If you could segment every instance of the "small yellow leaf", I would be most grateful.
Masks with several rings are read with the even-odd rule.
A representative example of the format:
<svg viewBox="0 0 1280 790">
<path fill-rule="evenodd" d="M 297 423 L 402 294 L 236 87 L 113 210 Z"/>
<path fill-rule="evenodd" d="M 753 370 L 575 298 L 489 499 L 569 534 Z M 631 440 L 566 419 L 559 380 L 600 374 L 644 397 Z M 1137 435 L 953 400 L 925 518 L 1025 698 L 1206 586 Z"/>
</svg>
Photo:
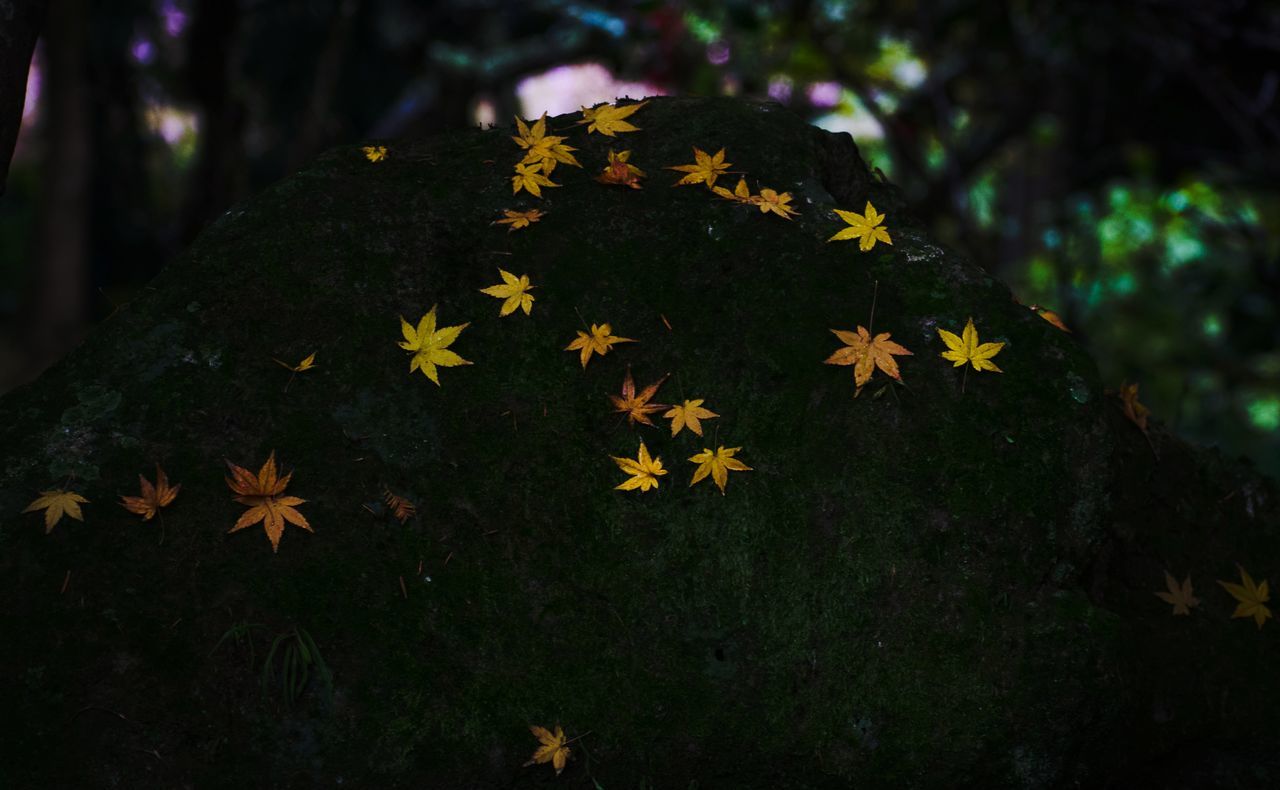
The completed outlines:
<svg viewBox="0 0 1280 790">
<path fill-rule="evenodd" d="M 1172 615 L 1190 615 L 1190 608 L 1200 605 L 1200 600 L 1193 595 L 1193 589 L 1188 575 L 1180 586 L 1172 575 L 1166 569 L 1165 576 L 1168 592 L 1158 591 L 1154 594 L 1174 607 Z"/>
<path fill-rule="evenodd" d="M 592 353 L 603 356 L 609 352 L 614 344 L 626 342 L 637 342 L 629 338 L 613 336 L 609 323 L 598 325 L 592 323 L 590 334 L 581 331 L 577 331 L 578 337 L 565 347 L 565 351 L 580 350 L 581 365 L 585 369 Z"/>
<path fill-rule="evenodd" d="M 1266 620 L 1273 616 L 1270 610 L 1265 604 L 1269 599 L 1268 584 L 1265 579 L 1259 584 L 1255 584 L 1252 578 L 1242 566 L 1236 565 L 1241 576 L 1242 584 L 1236 584 L 1219 580 L 1218 583 L 1234 597 L 1238 603 L 1232 618 L 1253 617 L 1258 629 L 1262 628 Z"/>
<path fill-rule="evenodd" d="M 664 168 L 688 173 L 672 186 L 704 184 L 709 188 L 713 188 L 718 177 L 725 174 L 732 163 L 724 162 L 725 149 L 721 148 L 713 157 L 694 146 L 695 163 L 675 166 L 669 166 Z"/>
<path fill-rule="evenodd" d="M 488 295 L 505 300 L 500 309 L 500 316 L 510 315 L 518 309 L 522 309 L 526 315 L 530 315 L 533 301 L 536 298 L 527 292 L 532 286 L 527 275 L 516 276 L 499 268 L 499 273 L 504 283 L 478 290 Z"/>
<path fill-rule="evenodd" d="M 542 726 L 530 725 L 529 729 L 541 744 L 532 756 L 522 767 L 551 762 L 555 770 L 557 776 L 561 773 L 571 753 L 571 749 L 566 744 L 565 734 L 560 726 L 556 726 L 554 735 Z"/>
<path fill-rule="evenodd" d="M 703 407 L 704 399 L 684 400 L 682 405 L 674 406 L 662 416 L 672 419 L 671 428 L 671 433 L 673 437 L 686 427 L 698 436 L 702 436 L 701 419 L 709 419 L 718 417 L 719 415 Z"/>
<path fill-rule="evenodd" d="M 89 501 L 76 492 L 59 489 L 45 491 L 41 491 L 40 496 L 24 509 L 23 513 L 44 510 L 44 520 L 47 534 L 52 531 L 53 527 L 60 521 L 64 514 L 74 519 L 84 521 L 80 505 L 89 503 Z"/>
<path fill-rule="evenodd" d="M 527 227 L 532 223 L 537 222 L 546 214 L 540 210 L 536 209 L 523 212 L 503 209 L 506 218 L 494 221 L 497 224 L 509 224 L 509 232 Z"/>
<path fill-rule="evenodd" d="M 543 170 L 543 163 L 527 164 L 522 163 L 515 166 L 515 174 L 512 178 L 512 194 L 518 193 L 522 188 L 537 197 L 541 197 L 540 187 L 560 187 L 545 176 Z"/>
<path fill-rule="evenodd" d="M 953 362 L 956 368 L 969 363 L 978 371 L 1004 372 L 990 360 L 1001 351 L 1006 343 L 980 343 L 977 331 L 970 317 L 963 331 L 963 336 L 959 337 L 949 331 L 938 329 L 938 334 L 950 350 L 941 353 L 941 357 Z"/>
<path fill-rule="evenodd" d="M 616 133 L 638 131 L 639 128 L 624 120 L 648 103 L 647 100 L 637 103 L 620 107 L 615 104 L 602 104 L 592 108 L 581 107 L 583 118 L 576 122 L 580 125 L 587 124 L 588 133 L 597 132 L 603 135 L 613 137 Z"/>
<path fill-rule="evenodd" d="M 633 490 L 638 488 L 643 492 L 659 487 L 657 477 L 667 474 L 667 470 L 663 469 L 660 458 L 650 456 L 643 441 L 641 441 L 637 459 L 632 459 L 611 456 L 620 469 L 631 477 L 614 488 L 618 490 Z"/>
<path fill-rule="evenodd" d="M 690 487 L 705 478 L 710 474 L 724 496 L 729 470 L 738 471 L 748 471 L 752 469 L 739 460 L 733 457 L 742 447 L 728 448 L 721 446 L 714 452 L 707 448 L 687 460 L 699 464 L 692 477 Z"/>
<path fill-rule="evenodd" d="M 405 340 L 398 343 L 401 348 L 413 353 L 410 363 L 409 373 L 421 369 L 428 378 L 439 386 L 437 366 L 446 367 L 469 365 L 474 364 L 448 349 L 470 322 L 440 329 L 436 329 L 436 305 L 429 312 L 422 317 L 416 328 L 401 317 L 401 329 Z"/>
<path fill-rule="evenodd" d="M 881 224 L 885 218 L 883 214 L 878 214 L 869 200 L 866 204 L 864 215 L 860 215 L 855 212 L 834 209 L 835 213 L 850 226 L 839 231 L 828 240 L 828 242 L 856 239 L 860 240 L 859 248 L 863 251 L 870 251 L 878 240 L 891 245 L 892 241 L 887 231 Z"/>
</svg>

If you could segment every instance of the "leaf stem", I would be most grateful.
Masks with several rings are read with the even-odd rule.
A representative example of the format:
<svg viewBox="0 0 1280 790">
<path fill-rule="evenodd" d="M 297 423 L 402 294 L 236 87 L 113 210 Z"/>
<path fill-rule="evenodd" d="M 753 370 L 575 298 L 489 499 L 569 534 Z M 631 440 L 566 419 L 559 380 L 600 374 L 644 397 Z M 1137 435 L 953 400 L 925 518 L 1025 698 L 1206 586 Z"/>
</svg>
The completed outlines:
<svg viewBox="0 0 1280 790">
<path fill-rule="evenodd" d="M 878 293 L 878 279 L 874 281 L 873 288 L 873 296 L 868 323 L 868 333 L 873 335 L 874 315 Z"/>
</svg>

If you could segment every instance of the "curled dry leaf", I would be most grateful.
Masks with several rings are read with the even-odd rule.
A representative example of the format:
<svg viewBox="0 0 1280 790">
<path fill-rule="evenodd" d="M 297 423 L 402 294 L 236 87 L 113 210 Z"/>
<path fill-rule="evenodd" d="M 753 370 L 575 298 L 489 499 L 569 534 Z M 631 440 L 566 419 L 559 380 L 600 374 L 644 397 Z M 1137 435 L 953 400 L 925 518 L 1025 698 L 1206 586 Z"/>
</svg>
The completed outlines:
<svg viewBox="0 0 1280 790">
<path fill-rule="evenodd" d="M 40 491 L 40 496 L 24 509 L 23 513 L 33 512 L 39 510 L 44 510 L 44 520 L 47 534 L 51 532 L 54 526 L 60 521 L 64 514 L 76 520 L 84 521 L 80 505 L 90 502 L 77 492 L 59 489 Z"/>
<path fill-rule="evenodd" d="M 169 505 L 180 491 L 181 484 L 170 486 L 166 474 L 158 463 L 156 469 L 156 481 L 155 486 L 141 474 L 139 476 L 141 495 L 137 497 L 129 496 L 122 496 L 120 505 L 128 511 L 142 516 L 144 521 L 151 520 L 161 508 Z"/>
<path fill-rule="evenodd" d="M 648 414 L 668 408 L 668 404 L 653 403 L 649 402 L 658 389 L 670 374 L 665 375 L 656 382 L 646 387 L 637 395 L 630 365 L 628 365 L 620 396 L 608 395 L 613 404 L 615 412 L 627 414 L 629 424 L 633 425 L 638 422 L 646 425 L 653 426 Z"/>
<path fill-rule="evenodd" d="M 307 501 L 295 496 L 283 496 L 284 492 L 291 478 L 292 473 L 279 477 L 273 450 L 256 475 L 246 469 L 226 460 L 231 476 L 226 479 L 227 484 L 237 494 L 233 500 L 249 508 L 228 532 L 232 533 L 261 522 L 273 548 L 273 552 L 277 552 L 286 521 L 309 531 L 313 531 L 306 519 L 295 507 Z"/>
<path fill-rule="evenodd" d="M 416 507 L 413 502 L 406 498 L 395 494 L 388 489 L 384 489 L 384 501 L 394 517 L 402 524 L 415 515 L 417 511 Z"/>
</svg>

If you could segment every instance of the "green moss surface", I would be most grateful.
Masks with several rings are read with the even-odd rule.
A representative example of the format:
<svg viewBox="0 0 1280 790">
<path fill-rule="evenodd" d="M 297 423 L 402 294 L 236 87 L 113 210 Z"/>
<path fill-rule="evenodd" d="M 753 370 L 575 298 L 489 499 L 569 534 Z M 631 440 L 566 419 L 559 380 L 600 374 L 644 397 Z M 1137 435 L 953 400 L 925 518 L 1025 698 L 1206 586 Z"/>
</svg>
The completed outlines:
<svg viewBox="0 0 1280 790">
<path fill-rule="evenodd" d="M 1275 717 L 1277 628 L 1229 618 L 1234 604 L 1212 579 L 1236 580 L 1234 562 L 1276 582 L 1279 509 L 1272 484 L 1154 432 L 1152 444 L 1120 417 L 1082 346 L 1013 300 L 1006 287 L 928 239 L 892 186 L 872 178 L 849 138 L 813 129 L 777 106 L 731 99 L 655 99 L 631 118 L 643 130 L 611 141 L 553 117 L 586 168 L 557 167 L 543 201 L 511 193 L 509 173 L 521 154 L 504 128 L 391 144 L 387 161 L 371 165 L 356 147 L 339 149 L 220 219 L 140 297 L 38 382 L 0 399 L 0 695 L 9 702 L 0 780 L 85 786 L 229 786 L 528 787 L 553 781 L 549 766 L 520 767 L 537 745 L 526 726 L 560 724 L 582 739 L 558 784 L 567 787 L 844 787 L 856 785 L 1056 787 L 1098 785 L 1193 744 L 1255 744 Z M 275 555 L 260 528 L 226 534 L 242 510 L 223 481 L 223 458 L 256 469 L 274 449 L 316 533 L 288 527 Z M 296 707 L 260 693 L 258 677 L 271 637 L 297 625 L 313 635 L 335 677 L 331 706 L 312 682 Z M 693 146 L 726 154 L 752 185 L 791 191 L 800 214 L 791 223 L 674 183 Z M 609 408 L 629 365 L 641 386 L 671 372 L 657 399 L 706 398 L 706 438 L 629 425 Z M 821 364 L 841 344 L 828 330 L 869 323 L 915 352 L 900 359 L 904 385 L 886 389 L 880 373 L 856 400 L 851 369 Z M 441 388 L 408 369 L 397 316 L 415 321 L 435 304 L 441 325 L 471 322 L 452 348 L 475 365 L 441 370 Z M 984 340 L 1004 341 L 999 373 L 965 373 L 941 359 L 937 327 L 957 332 L 972 315 Z M 143 523 L 113 503 L 160 462 L 183 490 L 161 522 Z M 90 500 L 83 523 L 65 520 L 49 534 L 24 505 L 68 477 Z M 868 199 L 887 215 L 893 246 L 825 242 L 842 225 L 831 208 L 860 210 Z M 670 471 L 656 492 L 621 492 L 612 456 L 634 456 L 642 438 Z M 754 471 L 733 474 L 724 497 L 708 481 L 690 488 L 691 454 L 730 445 Z M 533 316 L 498 317 L 498 301 L 481 294 L 503 267 L 535 283 Z M 593 321 L 635 340 L 583 368 L 565 346 Z M 1203 608 L 1177 619 L 1156 596 L 1165 569 L 1191 574 Z M 593 183 L 611 145 L 650 174 L 641 191 Z M 544 221 L 513 234 L 492 223 L 505 207 L 547 210 Z M 378 503 L 385 486 L 418 502 L 420 515 L 401 526 Z M 292 380 L 271 358 L 294 361 L 315 350 L 319 367 Z M 240 621 L 265 625 L 247 640 L 218 640 Z"/>
</svg>

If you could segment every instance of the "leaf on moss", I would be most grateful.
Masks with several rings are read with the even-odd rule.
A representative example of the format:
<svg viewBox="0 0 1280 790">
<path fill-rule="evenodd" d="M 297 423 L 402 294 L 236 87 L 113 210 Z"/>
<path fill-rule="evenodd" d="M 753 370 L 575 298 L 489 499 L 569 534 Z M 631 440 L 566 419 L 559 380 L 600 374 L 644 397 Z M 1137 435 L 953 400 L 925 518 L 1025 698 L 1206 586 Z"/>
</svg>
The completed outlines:
<svg viewBox="0 0 1280 790">
<path fill-rule="evenodd" d="M 592 324 L 590 334 L 578 330 L 578 337 L 563 349 L 569 351 L 576 350 L 580 351 L 581 364 L 584 369 L 593 353 L 603 356 L 608 353 L 614 344 L 626 342 L 637 342 L 632 339 L 612 335 L 611 325 L 607 323 L 601 325 Z"/>
<path fill-rule="evenodd" d="M 639 179 L 647 175 L 635 165 L 629 163 L 631 151 L 627 150 L 616 154 L 611 148 L 608 152 L 608 159 L 609 163 L 595 179 L 601 183 L 628 186 L 634 189 L 640 189 Z"/>
<path fill-rule="evenodd" d="M 295 496 L 283 496 L 284 492 L 291 478 L 292 473 L 279 477 L 273 450 L 256 475 L 246 469 L 226 460 L 231 476 L 225 479 L 228 485 L 237 495 L 233 500 L 249 508 L 228 532 L 233 533 L 261 522 L 273 548 L 273 552 L 278 552 L 278 546 L 286 522 L 314 532 L 304 516 L 295 507 L 307 501 Z"/>
<path fill-rule="evenodd" d="M 542 197 L 540 187 L 559 187 L 560 185 L 552 182 L 542 171 L 543 163 L 527 164 L 520 163 L 515 166 L 515 174 L 512 178 L 512 194 L 518 193 L 522 188 L 537 197 Z"/>
<path fill-rule="evenodd" d="M 990 360 L 1003 349 L 1005 343 L 1001 342 L 980 343 L 977 331 L 970 316 L 960 338 L 948 330 L 938 329 L 938 334 L 950 350 L 939 354 L 943 358 L 953 362 L 955 368 L 970 363 L 976 371 L 1004 372 Z"/>
<path fill-rule="evenodd" d="M 560 726 L 556 725 L 554 735 L 542 726 L 530 725 L 529 729 L 541 744 L 532 756 L 522 767 L 551 762 L 558 776 L 564 768 L 572 750 L 566 745 L 565 734 Z"/>
<path fill-rule="evenodd" d="M 581 166 L 572 153 L 576 148 L 564 144 L 565 136 L 549 136 L 545 135 L 547 114 L 545 112 L 531 128 L 520 118 L 516 117 L 518 136 L 511 138 L 526 152 L 521 164 L 539 163 L 542 167 L 542 174 L 549 175 L 554 169 L 557 162 L 579 167 Z"/>
<path fill-rule="evenodd" d="M 1173 605 L 1172 615 L 1190 615 L 1190 608 L 1199 606 L 1200 600 L 1193 595 L 1193 589 L 1188 574 L 1180 586 L 1172 575 L 1166 569 L 1165 576 L 1168 592 L 1158 591 L 1153 593 L 1166 602 Z"/>
<path fill-rule="evenodd" d="M 788 220 L 799 213 L 789 206 L 792 197 L 789 192 L 779 193 L 769 188 L 762 188 L 759 194 L 750 198 L 749 202 L 759 208 L 762 213 L 773 213 Z"/>
<path fill-rule="evenodd" d="M 637 422 L 653 426 L 648 414 L 669 408 L 668 404 L 653 403 L 649 402 L 663 382 L 668 378 L 669 374 L 665 375 L 656 382 L 646 387 L 637 395 L 630 365 L 628 365 L 620 396 L 608 395 L 617 412 L 627 414 L 629 424 L 633 425 Z"/>
<path fill-rule="evenodd" d="M 84 521 L 80 505 L 90 502 L 77 492 L 59 489 L 40 491 L 40 496 L 29 504 L 22 513 L 44 510 L 44 519 L 46 530 L 46 534 L 50 533 L 55 525 L 60 522 L 64 514 L 76 520 Z"/>
<path fill-rule="evenodd" d="M 750 467 L 734 457 L 741 447 L 727 448 L 720 446 L 714 452 L 708 448 L 688 459 L 692 463 L 700 464 L 691 478 L 690 487 L 705 478 L 710 474 L 723 495 L 728 477 L 728 471 L 750 471 Z"/>
<path fill-rule="evenodd" d="M 668 169 L 687 173 L 672 186 L 704 184 L 709 188 L 713 188 L 718 177 L 726 174 L 727 170 L 732 164 L 724 161 L 725 149 L 721 148 L 713 157 L 695 146 L 693 150 L 696 161 L 692 164 L 665 167 Z"/>
<path fill-rule="evenodd" d="M 842 229 L 828 239 L 828 242 L 859 239 L 859 248 L 863 251 L 870 251 L 878 240 L 891 245 L 892 241 L 887 231 L 881 224 L 885 218 L 883 214 L 877 213 L 869 200 L 865 208 L 865 215 L 860 215 L 855 212 L 834 209 L 835 213 L 850 226 Z"/>
<path fill-rule="evenodd" d="M 618 490 L 633 490 L 638 488 L 643 492 L 659 487 L 657 477 L 667 475 L 667 470 L 663 469 L 660 458 L 650 456 L 643 440 L 639 447 L 638 457 L 634 459 L 611 456 L 620 469 L 631 477 L 614 488 Z"/>
<path fill-rule="evenodd" d="M 630 132 L 639 131 L 639 128 L 624 120 L 648 103 L 647 101 L 636 103 L 619 107 L 615 104 L 602 104 L 592 108 L 581 107 L 583 118 L 577 124 L 587 124 L 587 130 L 589 134 L 595 132 L 612 137 L 621 132 Z"/>
<path fill-rule="evenodd" d="M 399 347 L 413 353 L 409 368 L 410 374 L 420 368 L 428 378 L 439 386 L 437 367 L 450 367 L 474 364 L 448 349 L 465 328 L 469 326 L 469 322 L 459 325 L 436 329 L 436 307 L 434 304 L 430 311 L 421 318 L 416 328 L 400 317 L 402 333 L 405 339 L 399 342 Z"/>
<path fill-rule="evenodd" d="M 500 275 L 504 282 L 484 289 L 479 289 L 481 292 L 496 298 L 501 298 L 505 300 L 500 309 L 500 316 L 507 316 L 519 309 L 523 310 L 526 315 L 530 315 L 534 296 L 528 293 L 528 289 L 536 287 L 531 285 L 527 275 L 516 276 L 499 268 Z"/>
<path fill-rule="evenodd" d="M 684 400 L 682 404 L 674 406 L 662 416 L 672 419 L 671 428 L 671 436 L 675 436 L 685 427 L 697 435 L 702 437 L 701 419 L 709 419 L 718 417 L 719 415 L 703 407 L 704 399 L 694 399 L 690 400 Z"/>
<path fill-rule="evenodd" d="M 895 380 L 902 381 L 894 355 L 913 355 L 910 351 L 897 343 L 890 340 L 890 333 L 880 333 L 873 338 L 866 327 L 858 325 L 856 331 L 838 330 L 829 330 L 847 345 L 831 354 L 823 364 L 854 366 L 856 391 L 855 397 L 872 376 L 874 369 L 878 368 Z"/>
<path fill-rule="evenodd" d="M 378 146 L 363 146 L 362 150 L 367 160 L 374 163 L 382 161 L 387 157 L 388 151 L 386 146 L 380 145 Z"/>
<path fill-rule="evenodd" d="M 1239 602 L 1231 618 L 1253 617 L 1258 628 L 1262 628 L 1266 620 L 1273 616 L 1270 610 L 1265 604 L 1269 599 L 1268 584 L 1265 579 L 1259 584 L 1255 584 L 1248 572 L 1241 566 L 1237 564 L 1242 583 L 1238 584 L 1217 580 L 1220 585 Z"/>
<path fill-rule="evenodd" d="M 154 485 L 141 474 L 139 476 L 141 495 L 137 497 L 129 496 L 122 496 L 120 505 L 128 511 L 142 516 L 144 521 L 151 520 L 159 511 L 163 507 L 169 505 L 180 491 L 181 484 L 170 486 L 166 474 L 158 463 L 156 469 L 156 481 Z"/>
<path fill-rule="evenodd" d="M 712 187 L 712 191 L 717 195 L 727 200 L 743 203 L 751 203 L 753 199 L 746 181 L 744 177 L 740 177 L 739 181 L 732 192 L 726 188 L 718 186 Z"/>
<path fill-rule="evenodd" d="M 546 214 L 540 210 L 536 209 L 521 212 L 512 210 L 504 209 L 503 212 L 505 216 L 503 219 L 496 220 L 494 224 L 509 224 L 508 232 L 528 227 L 531 223 L 538 222 Z"/>
</svg>

